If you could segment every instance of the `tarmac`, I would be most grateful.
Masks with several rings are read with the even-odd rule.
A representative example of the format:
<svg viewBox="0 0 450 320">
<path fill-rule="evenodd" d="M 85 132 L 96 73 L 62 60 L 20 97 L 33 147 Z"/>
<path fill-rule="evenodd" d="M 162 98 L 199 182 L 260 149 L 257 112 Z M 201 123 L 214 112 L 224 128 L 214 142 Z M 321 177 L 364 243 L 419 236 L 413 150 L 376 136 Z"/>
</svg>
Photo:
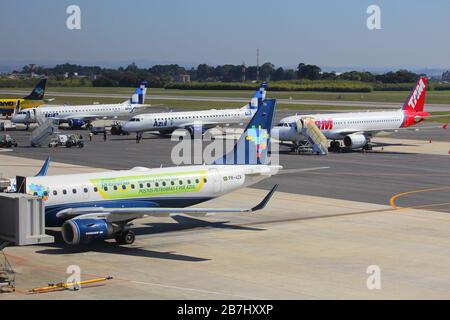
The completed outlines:
<svg viewBox="0 0 450 320">
<path fill-rule="evenodd" d="M 435 128 L 428 130 L 397 133 L 384 137 L 378 137 L 373 140 L 379 145 L 371 152 L 355 152 L 336 154 L 330 154 L 326 156 L 298 155 L 285 146 L 280 146 L 280 162 L 286 169 L 330 167 L 330 169 L 318 171 L 276 176 L 255 186 L 261 189 L 270 190 L 276 183 L 280 185 L 280 191 L 290 193 L 366 202 L 384 205 L 389 204 L 391 198 L 399 193 L 438 188 L 449 185 L 448 180 L 450 173 L 450 131 Z M 5 154 L 43 161 L 50 155 L 55 162 L 112 170 L 128 169 L 138 166 L 150 167 L 174 166 L 170 156 L 172 149 L 178 142 L 158 135 L 146 134 L 144 139 L 140 144 L 136 144 L 134 136 L 109 136 L 105 143 L 102 136 L 94 136 L 92 142 L 89 141 L 86 129 L 74 133 L 83 136 L 86 143 L 85 148 L 35 148 L 29 147 L 29 133 L 20 130 L 8 132 L 19 142 L 19 147 L 11 151 L 0 152 Z M 438 203 L 443 197 L 447 197 L 447 190 L 435 190 L 431 192 L 417 192 L 397 199 L 399 205 L 410 206 Z M 404 138 L 409 132 L 412 139 L 396 138 L 401 134 Z M 439 210 L 450 212 L 450 208 L 442 206 Z M 287 112 L 281 111 L 278 117 L 286 116 Z"/>
<path fill-rule="evenodd" d="M 387 137 L 377 138 L 378 147 L 372 152 L 353 152 L 324 156 L 298 155 L 283 148 L 279 161 L 287 169 L 329 166 L 326 170 L 276 176 L 257 185 L 206 203 L 201 207 L 248 207 L 259 202 L 276 182 L 281 186 L 265 210 L 256 214 L 222 215 L 194 218 L 180 215 L 164 218 L 148 218 L 135 221 L 134 230 L 138 236 L 134 245 L 119 247 L 112 240 L 88 246 L 71 247 L 64 244 L 57 230 L 48 230 L 57 240 L 55 244 L 24 247 L 8 247 L 5 251 L 16 272 L 17 292 L 0 295 L 0 299 L 286 299 L 450 299 L 450 257 L 447 252 L 450 245 L 449 156 L 450 142 L 440 130 L 435 132 L 440 138 L 429 143 L 428 132 L 410 140 Z M 133 137 L 109 137 L 106 142 L 98 135 L 82 149 L 26 147 L 27 132 L 12 131 L 22 147 L 12 150 L 0 150 L 0 174 L 4 177 L 35 174 L 49 153 L 54 160 L 48 174 L 87 172 L 130 168 L 134 166 L 159 167 L 161 163 L 167 166 L 171 165 L 170 152 L 175 143 L 166 138 L 148 135 L 142 143 L 136 144 Z M 112 276 L 112 280 L 75 291 L 65 291 L 35 295 L 27 292 L 32 288 L 63 281 L 67 278 L 66 270 L 69 265 L 81 266 L 83 279 Z M 371 266 L 379 267 L 381 288 L 371 290 L 367 285 Z"/>
</svg>

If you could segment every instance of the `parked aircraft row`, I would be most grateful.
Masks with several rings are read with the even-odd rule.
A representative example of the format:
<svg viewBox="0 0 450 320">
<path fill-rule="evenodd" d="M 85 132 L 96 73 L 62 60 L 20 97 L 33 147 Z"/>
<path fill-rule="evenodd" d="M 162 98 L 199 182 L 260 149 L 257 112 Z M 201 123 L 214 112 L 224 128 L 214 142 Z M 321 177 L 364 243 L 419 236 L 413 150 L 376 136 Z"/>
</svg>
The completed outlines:
<svg viewBox="0 0 450 320">
<path fill-rule="evenodd" d="M 330 151 L 339 151 L 341 147 L 340 140 L 347 149 L 371 149 L 370 139 L 380 133 L 406 130 L 432 116 L 424 110 L 428 79 L 421 76 L 402 108 L 396 111 L 339 113 L 329 114 L 297 115 L 283 118 L 274 129 L 274 134 L 280 141 L 292 143 L 295 149 L 307 143 L 313 144 L 318 142 L 311 138 L 306 128 L 308 120 L 312 121 L 317 128 L 322 132 L 324 140 L 331 140 Z M 162 134 L 169 134 L 178 129 L 188 129 L 192 135 L 196 132 L 204 133 L 208 129 L 219 125 L 242 124 L 247 122 L 255 113 L 259 105 L 266 97 L 267 84 L 263 83 L 252 98 L 250 103 L 239 109 L 233 109 L 153 113 L 141 113 L 134 116 L 122 125 L 122 131 L 129 133 L 135 133 L 140 136 L 145 132 L 158 132 Z M 83 105 L 73 106 L 43 106 L 28 108 L 23 108 L 12 116 L 12 122 L 26 124 L 38 122 L 48 119 L 57 119 L 61 123 L 68 123 L 72 129 L 80 128 L 85 125 L 89 126 L 94 120 L 123 117 L 128 116 L 149 106 L 144 104 L 147 90 L 147 82 L 143 81 L 130 99 L 120 104 Z M 38 85 L 30 96 L 42 101 L 45 84 L 45 78 Z"/>
<path fill-rule="evenodd" d="M 276 190 L 276 185 L 259 204 L 252 208 L 229 208 L 217 209 L 190 207 L 252 185 L 279 173 L 282 166 L 268 163 L 271 135 L 276 131 L 284 139 L 297 142 L 298 127 L 306 117 L 314 120 L 314 125 L 324 133 L 328 139 L 335 141 L 343 139 L 350 147 L 365 147 L 367 141 L 361 141 L 381 132 L 410 126 L 422 121 L 431 115 L 423 111 L 427 84 L 427 78 L 421 78 L 402 109 L 398 111 L 296 116 L 283 119 L 278 127 L 272 127 L 276 106 L 276 99 L 266 99 L 266 85 L 262 85 L 249 104 L 240 109 L 228 110 L 211 110 L 204 112 L 189 112 L 137 115 L 128 124 L 140 123 L 142 127 L 129 127 L 125 124 L 123 129 L 138 131 L 172 131 L 178 128 L 192 128 L 195 132 L 197 123 L 202 123 L 209 127 L 234 121 L 239 122 L 251 118 L 232 152 L 221 156 L 212 165 L 187 166 L 151 169 L 138 166 L 130 170 L 68 175 L 46 176 L 49 164 L 49 158 L 37 176 L 11 179 L 12 191 L 30 194 L 41 198 L 45 201 L 46 225 L 50 227 L 60 227 L 65 242 L 72 245 L 113 238 L 120 244 L 132 244 L 136 238 L 129 225 L 133 220 L 149 216 L 164 216 L 172 214 L 182 214 L 193 215 L 224 212 L 233 213 L 251 212 L 263 209 Z M 128 106 L 132 109 L 144 106 L 146 84 L 142 83 L 131 99 L 119 107 Z M 87 111 L 95 106 L 77 106 L 72 110 L 83 110 L 84 113 L 56 119 L 66 120 L 79 119 L 85 120 L 101 116 Z M 45 107 L 34 108 L 46 118 L 55 118 L 60 115 L 49 114 Z M 154 126 L 155 116 L 157 121 L 164 121 L 164 126 Z M 97 106 L 106 109 L 108 105 Z M 300 171 L 320 169 L 313 168 Z"/>
<path fill-rule="evenodd" d="M 327 114 L 297 115 L 283 118 L 274 129 L 274 134 L 280 141 L 293 143 L 294 147 L 298 147 L 305 143 L 315 143 L 307 133 L 305 120 L 311 119 L 314 124 L 322 133 L 325 139 L 331 140 L 330 151 L 341 151 L 341 140 L 347 149 L 371 149 L 370 139 L 380 133 L 395 132 L 402 130 L 408 130 L 413 126 L 433 116 L 429 113 L 424 111 L 426 93 L 428 84 L 428 78 L 421 77 L 418 81 L 401 109 L 394 111 L 366 112 L 356 112 Z M 188 129 L 192 133 L 196 130 L 206 130 L 217 125 L 240 122 L 253 115 L 252 111 L 258 109 L 258 102 L 266 98 L 267 84 L 264 83 L 256 93 L 250 104 L 240 109 L 215 110 L 168 113 L 152 113 L 136 115 L 122 126 L 123 131 L 139 133 L 159 131 L 161 133 L 171 133 L 177 129 Z"/>
</svg>

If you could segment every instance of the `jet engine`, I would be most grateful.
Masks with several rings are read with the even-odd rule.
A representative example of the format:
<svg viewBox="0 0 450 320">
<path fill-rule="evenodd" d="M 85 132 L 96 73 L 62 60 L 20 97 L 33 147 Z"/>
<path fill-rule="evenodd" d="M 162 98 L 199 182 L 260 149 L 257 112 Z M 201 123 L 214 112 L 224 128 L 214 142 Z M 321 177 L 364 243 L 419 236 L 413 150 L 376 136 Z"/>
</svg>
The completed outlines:
<svg viewBox="0 0 450 320">
<path fill-rule="evenodd" d="M 68 122 L 69 127 L 72 129 L 76 129 L 80 128 L 84 125 L 86 124 L 83 120 L 79 119 L 70 119 Z"/>
<path fill-rule="evenodd" d="M 112 224 L 107 222 L 103 219 L 72 219 L 65 222 L 62 226 L 62 235 L 65 242 L 70 245 L 86 244 L 98 240 L 103 240 L 112 238 L 114 235 L 114 228 Z"/>
<path fill-rule="evenodd" d="M 345 146 L 351 149 L 356 149 L 363 148 L 368 142 L 367 137 L 362 134 L 353 134 L 346 136 L 343 141 Z"/>
</svg>

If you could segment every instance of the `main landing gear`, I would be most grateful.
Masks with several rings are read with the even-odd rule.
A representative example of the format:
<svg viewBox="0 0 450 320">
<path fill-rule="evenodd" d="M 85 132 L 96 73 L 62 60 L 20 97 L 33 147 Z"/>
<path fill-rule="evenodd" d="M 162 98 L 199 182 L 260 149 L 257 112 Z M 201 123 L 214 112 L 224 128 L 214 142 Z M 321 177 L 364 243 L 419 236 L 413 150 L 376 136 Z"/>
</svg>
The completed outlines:
<svg viewBox="0 0 450 320">
<path fill-rule="evenodd" d="M 124 231 L 117 232 L 114 237 L 117 243 L 121 245 L 130 245 L 134 243 L 135 241 L 135 234 L 133 231 L 129 230 L 122 230 Z"/>
<path fill-rule="evenodd" d="M 341 145 L 339 141 L 332 141 L 330 144 L 330 146 L 328 150 L 330 151 L 328 152 L 340 153 L 341 151 Z"/>
</svg>

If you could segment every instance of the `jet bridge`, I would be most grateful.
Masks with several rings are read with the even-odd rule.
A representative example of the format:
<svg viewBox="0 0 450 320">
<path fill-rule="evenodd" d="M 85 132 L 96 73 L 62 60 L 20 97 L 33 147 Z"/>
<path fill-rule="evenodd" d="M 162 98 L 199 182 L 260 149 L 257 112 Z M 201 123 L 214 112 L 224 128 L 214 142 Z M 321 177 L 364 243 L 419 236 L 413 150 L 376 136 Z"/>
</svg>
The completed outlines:
<svg viewBox="0 0 450 320">
<path fill-rule="evenodd" d="M 45 213 L 44 202 L 42 198 L 21 193 L 0 193 L 0 240 L 6 241 L 19 246 L 49 243 L 54 243 L 54 237 L 45 234 Z"/>
<path fill-rule="evenodd" d="M 314 119 L 305 117 L 306 118 L 300 118 L 297 122 L 297 132 L 305 137 L 307 142 L 311 146 L 313 154 L 324 155 L 328 155 L 328 141 L 322 132 L 317 126 L 314 121 Z"/>
</svg>

